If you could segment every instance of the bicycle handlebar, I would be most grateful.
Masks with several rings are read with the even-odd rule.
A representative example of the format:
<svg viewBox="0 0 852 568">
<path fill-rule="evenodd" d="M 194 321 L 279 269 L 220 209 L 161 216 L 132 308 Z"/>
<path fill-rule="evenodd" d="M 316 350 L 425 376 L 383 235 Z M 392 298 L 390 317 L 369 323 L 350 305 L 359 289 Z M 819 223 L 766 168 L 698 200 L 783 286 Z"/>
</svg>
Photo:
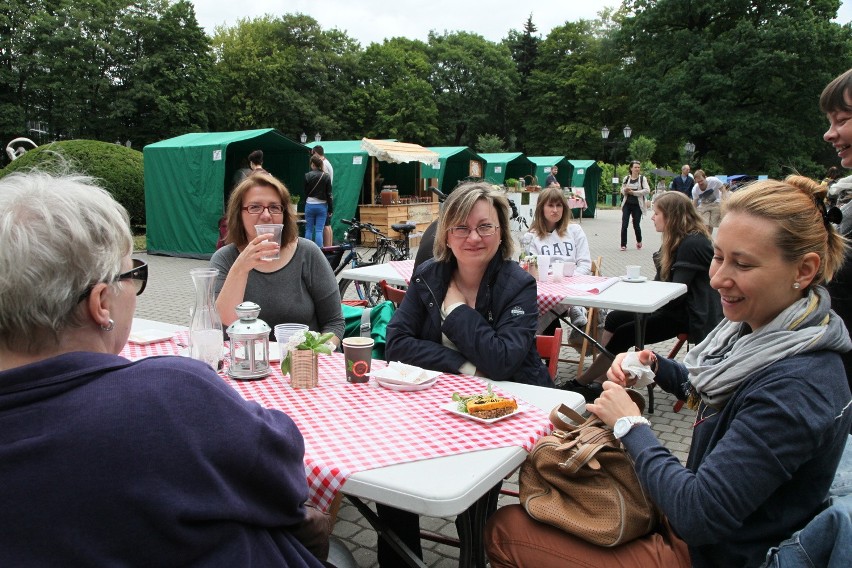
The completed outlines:
<svg viewBox="0 0 852 568">
<path fill-rule="evenodd" d="M 443 202 L 449 197 L 437 188 L 433 186 L 431 186 L 427 188 L 427 190 L 433 193 L 438 197 L 439 201 L 439 202 Z"/>
<path fill-rule="evenodd" d="M 354 218 L 350 220 L 344 219 L 340 221 L 346 225 L 358 228 L 362 230 L 366 230 L 372 233 L 378 237 L 385 240 L 394 241 L 392 238 L 384 234 L 371 223 L 362 223 Z"/>
</svg>

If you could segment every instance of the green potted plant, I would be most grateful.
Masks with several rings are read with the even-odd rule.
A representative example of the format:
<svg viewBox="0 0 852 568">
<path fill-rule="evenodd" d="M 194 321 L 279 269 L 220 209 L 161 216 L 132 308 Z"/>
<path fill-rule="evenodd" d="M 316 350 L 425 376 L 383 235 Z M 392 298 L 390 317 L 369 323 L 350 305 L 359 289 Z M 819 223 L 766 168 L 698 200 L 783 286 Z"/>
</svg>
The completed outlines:
<svg viewBox="0 0 852 568">
<path fill-rule="evenodd" d="M 285 348 L 287 354 L 281 353 L 281 369 L 283 374 L 290 374 L 292 386 L 296 388 L 311 388 L 316 386 L 318 378 L 317 357 L 319 353 L 330 354 L 334 349 L 333 345 L 329 343 L 334 334 L 330 333 L 321 334 L 313 331 L 298 331 L 289 338 Z"/>
</svg>

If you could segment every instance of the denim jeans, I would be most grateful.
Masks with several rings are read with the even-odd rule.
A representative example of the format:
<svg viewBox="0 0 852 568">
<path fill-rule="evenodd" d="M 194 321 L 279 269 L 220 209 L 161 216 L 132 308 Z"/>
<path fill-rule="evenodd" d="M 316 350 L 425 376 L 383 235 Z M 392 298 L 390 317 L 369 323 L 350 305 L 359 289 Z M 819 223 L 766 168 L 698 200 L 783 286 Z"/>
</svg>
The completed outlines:
<svg viewBox="0 0 852 568">
<path fill-rule="evenodd" d="M 323 246 L 323 230 L 327 215 L 327 203 L 305 203 L 305 213 L 306 225 L 305 238 L 314 242 L 321 247 Z"/>
<path fill-rule="evenodd" d="M 847 440 L 844 452 L 829 493 L 831 497 L 831 506 L 819 514 L 802 529 L 776 547 L 769 549 L 764 566 L 768 568 L 810 568 L 814 567 L 841 568 L 852 566 L 852 435 Z"/>
</svg>

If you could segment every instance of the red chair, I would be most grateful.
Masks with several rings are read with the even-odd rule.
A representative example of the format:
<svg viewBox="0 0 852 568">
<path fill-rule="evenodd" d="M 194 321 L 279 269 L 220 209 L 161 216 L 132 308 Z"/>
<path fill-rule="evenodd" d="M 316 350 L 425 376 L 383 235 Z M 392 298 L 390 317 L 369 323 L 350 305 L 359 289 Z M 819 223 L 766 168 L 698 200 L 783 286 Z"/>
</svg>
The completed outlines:
<svg viewBox="0 0 852 568">
<path fill-rule="evenodd" d="M 536 335 L 536 346 L 539 354 L 547 363 L 550 376 L 552 381 L 555 381 L 559 361 L 559 357 L 562 341 L 562 337 L 563 331 L 561 327 L 557 327 L 554 332 L 554 336 L 548 336 Z"/>
<path fill-rule="evenodd" d="M 379 282 L 380 288 L 385 299 L 392 301 L 397 308 L 405 296 L 406 290 L 391 286 L 384 279 Z"/>
</svg>

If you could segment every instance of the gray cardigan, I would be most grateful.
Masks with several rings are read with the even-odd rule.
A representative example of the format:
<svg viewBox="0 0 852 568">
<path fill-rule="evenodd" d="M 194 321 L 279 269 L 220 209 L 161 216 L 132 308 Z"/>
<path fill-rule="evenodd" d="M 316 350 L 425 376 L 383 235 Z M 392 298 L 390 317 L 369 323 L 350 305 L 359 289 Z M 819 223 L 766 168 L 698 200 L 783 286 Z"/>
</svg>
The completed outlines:
<svg viewBox="0 0 852 568">
<path fill-rule="evenodd" d="M 344 329 L 340 295 L 335 277 L 328 262 L 316 244 L 303 238 L 299 238 L 294 256 L 288 264 L 275 272 L 265 273 L 254 270 L 249 274 L 243 299 L 257 303 L 261 308 L 260 318 L 272 327 L 281 323 L 306 323 L 312 331 L 335 333 L 338 338 L 342 338 Z M 234 244 L 230 244 L 216 251 L 210 261 L 210 266 L 219 270 L 214 292 L 218 297 L 227 275 L 240 253 Z"/>
</svg>

